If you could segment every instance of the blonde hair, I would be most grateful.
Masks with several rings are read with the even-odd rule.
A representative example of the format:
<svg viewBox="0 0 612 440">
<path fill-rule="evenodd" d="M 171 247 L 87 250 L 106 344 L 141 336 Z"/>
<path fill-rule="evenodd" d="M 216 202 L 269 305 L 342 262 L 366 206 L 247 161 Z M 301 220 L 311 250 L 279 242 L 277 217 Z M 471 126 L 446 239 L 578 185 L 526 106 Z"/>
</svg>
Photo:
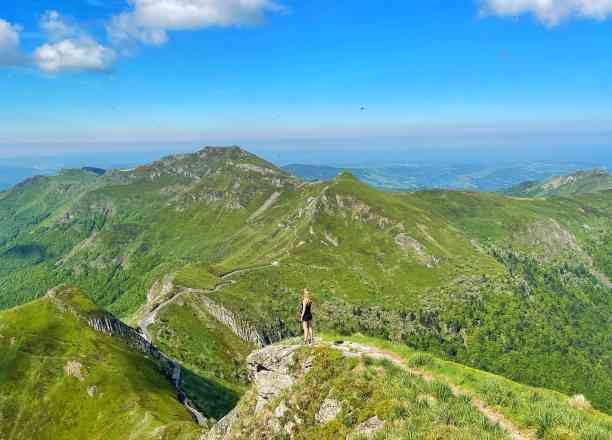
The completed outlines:
<svg viewBox="0 0 612 440">
<path fill-rule="evenodd" d="M 302 292 L 303 293 L 302 296 L 303 300 L 305 300 L 309 303 L 310 303 L 312 302 L 312 298 L 310 292 L 311 291 L 307 288 L 304 288 Z"/>
</svg>

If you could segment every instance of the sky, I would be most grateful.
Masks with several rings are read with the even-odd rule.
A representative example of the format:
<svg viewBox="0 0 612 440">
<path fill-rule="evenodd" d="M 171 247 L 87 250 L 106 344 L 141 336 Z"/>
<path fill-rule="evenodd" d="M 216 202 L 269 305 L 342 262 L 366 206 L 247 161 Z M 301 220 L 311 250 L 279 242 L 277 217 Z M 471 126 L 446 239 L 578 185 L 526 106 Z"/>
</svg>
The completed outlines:
<svg viewBox="0 0 612 440">
<path fill-rule="evenodd" d="M 352 0 L 25 0 L 0 3 L 0 157 L 35 154 L 165 149 L 186 149 L 205 144 L 239 144 L 249 148 L 306 149 L 447 149 L 536 150 L 553 154 L 557 150 L 612 152 L 612 0 Z"/>
</svg>

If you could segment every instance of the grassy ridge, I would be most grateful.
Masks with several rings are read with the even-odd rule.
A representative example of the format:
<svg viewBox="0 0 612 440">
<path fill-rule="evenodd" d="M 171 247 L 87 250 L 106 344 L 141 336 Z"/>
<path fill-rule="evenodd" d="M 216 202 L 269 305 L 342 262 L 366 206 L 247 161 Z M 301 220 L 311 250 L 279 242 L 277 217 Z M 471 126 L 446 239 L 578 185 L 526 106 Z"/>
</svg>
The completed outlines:
<svg viewBox="0 0 612 440">
<path fill-rule="evenodd" d="M 304 348 L 294 361 L 296 371 L 307 358 L 312 365 L 309 370 L 294 387 L 277 397 L 258 413 L 253 412 L 252 396 L 248 395 L 238 407 L 238 422 L 232 430 L 231 439 L 243 439 L 272 438 L 274 426 L 279 426 L 276 438 L 290 437 L 286 430 L 292 431 L 292 438 L 301 439 L 315 438 L 328 439 L 349 438 L 466 439 L 479 439 L 500 440 L 508 438 L 500 428 L 492 425 L 465 399 L 455 397 L 447 386 L 439 382 L 428 382 L 388 362 L 365 359 L 348 358 L 336 351 L 328 348 Z M 326 400 L 335 401 L 340 407 L 338 414 L 326 423 L 316 420 L 322 404 Z M 359 426 L 375 417 L 383 426 L 374 437 L 359 436 Z"/>
<path fill-rule="evenodd" d="M 505 194 L 514 196 L 527 197 L 571 196 L 578 194 L 590 193 L 612 189 L 612 175 L 603 170 L 593 170 L 591 171 L 582 171 L 566 176 L 560 176 L 554 177 L 542 182 L 527 182 L 504 191 Z"/>
<path fill-rule="evenodd" d="M 525 430 L 536 433 L 537 438 L 552 439 L 608 439 L 612 434 L 612 417 L 592 409 L 588 403 L 547 389 L 530 387 L 511 381 L 500 376 L 488 373 L 434 357 L 428 354 L 413 351 L 404 346 L 361 335 L 348 337 L 348 340 L 377 347 L 399 355 L 411 366 L 425 371 L 444 383 L 453 383 L 481 398 L 489 405 L 498 410 Z M 343 337 L 335 336 L 326 336 L 327 340 L 332 341 Z"/>
<path fill-rule="evenodd" d="M 95 332 L 69 312 L 62 312 L 48 297 L 0 314 L 0 433 L 3 437 L 17 439 L 124 439 L 137 434 L 141 439 L 159 432 L 160 438 L 175 439 L 197 439 L 199 430 L 186 410 L 177 400 L 173 387 L 152 362 L 131 351 L 121 342 Z M 70 297 L 71 305 L 87 313 L 96 309 L 82 294 L 72 293 Z"/>
</svg>

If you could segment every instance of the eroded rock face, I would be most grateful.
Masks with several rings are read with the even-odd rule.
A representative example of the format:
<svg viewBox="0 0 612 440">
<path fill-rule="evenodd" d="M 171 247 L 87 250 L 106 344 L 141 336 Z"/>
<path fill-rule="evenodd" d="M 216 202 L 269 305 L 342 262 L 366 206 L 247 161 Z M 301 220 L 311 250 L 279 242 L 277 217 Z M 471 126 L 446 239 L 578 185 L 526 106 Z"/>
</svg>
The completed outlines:
<svg viewBox="0 0 612 440">
<path fill-rule="evenodd" d="M 312 418 L 306 416 L 302 401 L 295 398 L 297 394 L 303 395 L 309 371 L 316 365 L 316 352 L 311 353 L 301 344 L 287 344 L 270 346 L 254 352 L 247 358 L 247 366 L 253 386 L 236 408 L 214 426 L 201 440 L 270 440 L 279 438 L 294 439 L 302 438 L 301 434 L 311 427 L 313 422 L 319 425 L 334 422 L 349 403 L 338 401 L 331 391 L 326 398 L 317 402 L 318 409 Z M 338 439 L 344 440 L 371 439 L 384 428 L 385 422 L 375 416 L 355 427 L 350 435 Z M 319 399 L 313 394 L 309 398 Z M 369 356 L 377 353 L 368 351 Z M 326 344 L 318 344 L 321 349 Z"/>
<path fill-rule="evenodd" d="M 247 366 L 249 377 L 253 384 L 252 392 L 255 398 L 255 408 L 249 408 L 246 413 L 251 414 L 252 410 L 256 413 L 262 412 L 265 405 L 278 396 L 285 390 L 292 387 L 304 373 L 310 369 L 311 361 L 307 359 L 301 366 L 296 367 L 295 363 L 297 351 L 303 346 L 299 345 L 276 345 L 267 347 L 251 353 L 247 359 Z M 201 440 L 221 440 L 239 438 L 244 438 L 233 431 L 241 415 L 245 415 L 245 409 L 237 407 L 216 424 Z M 271 432 L 279 433 L 283 431 L 289 434 L 293 430 L 290 424 L 282 425 L 280 421 L 288 411 L 287 404 L 283 401 L 271 413 L 271 418 L 269 426 Z"/>
<path fill-rule="evenodd" d="M 551 256 L 555 256 L 569 250 L 581 255 L 585 253 L 580 247 L 574 235 L 563 227 L 555 219 L 547 219 L 534 222 L 528 225 L 522 235 L 519 236 L 519 240 L 524 244 L 531 245 L 542 246 Z"/>
<path fill-rule="evenodd" d="M 284 390 L 291 387 L 295 382 L 295 375 L 292 371 L 296 352 L 301 346 L 293 345 L 291 346 L 270 346 L 251 354 L 247 359 L 247 366 L 249 377 L 253 383 L 256 391 L 257 401 L 255 411 L 261 410 L 268 402 L 276 397 Z"/>
<path fill-rule="evenodd" d="M 420 242 L 404 233 L 400 233 L 395 236 L 395 241 L 402 250 L 406 252 L 412 252 L 420 263 L 430 268 L 435 267 L 438 263 L 438 259 L 434 256 L 430 255 L 426 250 L 426 249 Z"/>
<path fill-rule="evenodd" d="M 233 410 L 215 424 L 210 431 L 202 436 L 200 440 L 221 440 L 229 438 L 232 432 L 232 427 L 237 420 L 238 416 L 236 407 Z"/>
</svg>

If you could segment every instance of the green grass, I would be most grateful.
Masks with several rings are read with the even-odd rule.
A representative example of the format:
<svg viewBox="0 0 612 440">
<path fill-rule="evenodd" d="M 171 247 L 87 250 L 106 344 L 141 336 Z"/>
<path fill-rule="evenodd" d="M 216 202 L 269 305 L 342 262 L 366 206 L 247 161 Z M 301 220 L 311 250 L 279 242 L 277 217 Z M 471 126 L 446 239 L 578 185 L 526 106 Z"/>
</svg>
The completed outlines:
<svg viewBox="0 0 612 440">
<path fill-rule="evenodd" d="M 442 382 L 456 384 L 473 395 L 479 397 L 490 406 L 496 409 L 525 430 L 536 433 L 537 438 L 548 439 L 569 439 L 606 440 L 612 436 L 612 417 L 592 409 L 580 409 L 573 406 L 570 397 L 557 392 L 541 388 L 535 388 L 514 382 L 505 378 L 434 357 L 428 354 L 417 352 L 400 345 L 361 335 L 343 337 L 343 339 L 378 347 L 401 356 L 409 366 L 426 371 Z M 337 340 L 339 336 L 326 336 L 329 341 Z"/>
<path fill-rule="evenodd" d="M 524 197 L 535 197 L 568 196 L 579 194 L 589 193 L 612 189 L 612 176 L 606 172 L 601 170 L 594 170 L 590 171 L 582 171 L 568 176 L 552 178 L 544 182 L 528 182 L 506 190 L 504 193 L 510 195 Z"/>
<path fill-rule="evenodd" d="M 200 306 L 196 295 L 183 296 L 180 304 L 171 304 L 160 313 L 157 323 L 150 327 L 154 342 L 162 351 L 180 362 L 182 366 L 194 373 L 184 377 L 186 391 L 194 401 L 207 415 L 219 419 L 232 409 L 246 389 L 248 381 L 245 365 L 247 356 L 254 347 L 238 338 Z"/>
<path fill-rule="evenodd" d="M 368 358 L 361 360 L 345 357 L 335 350 L 323 348 L 303 349 L 295 361 L 298 366 L 306 359 L 311 359 L 312 366 L 308 373 L 295 386 L 278 397 L 258 414 L 253 415 L 248 396 L 239 408 L 241 418 L 236 430 L 238 438 L 262 438 L 270 429 L 273 410 L 283 402 L 288 409 L 278 422 L 284 427 L 288 422 L 301 421 L 295 425 L 293 439 L 338 439 L 354 433 L 359 425 L 375 416 L 384 422 L 384 428 L 376 435 L 375 439 L 437 439 L 505 439 L 509 438 L 497 427 L 492 425 L 465 399 L 454 397 L 445 385 L 435 382 L 429 383 L 387 362 L 376 361 Z M 334 399 L 343 406 L 337 417 L 325 424 L 316 423 L 316 416 L 324 399 Z"/>
<path fill-rule="evenodd" d="M 152 362 L 141 355 L 131 351 L 122 342 L 95 332 L 69 312 L 62 312 L 47 297 L 30 304 L 0 313 L 0 437 L 16 439 L 123 439 L 135 434 L 143 438 L 159 431 L 161 438 L 198 439 L 199 429 L 183 406 L 177 400 L 173 387 Z M 86 313 L 92 313 L 96 308 L 83 296 L 73 291 L 59 297 L 70 303 L 72 307 L 82 307 Z M 71 362 L 80 365 L 80 378 L 66 373 L 66 368 Z M 95 395 L 90 391 L 95 387 Z"/>
<path fill-rule="evenodd" d="M 209 266 L 202 264 L 192 264 L 184 267 L 177 271 L 175 279 L 175 284 L 185 287 L 192 288 L 200 288 L 198 289 L 212 288 L 220 282 L 220 278 L 214 274 L 214 270 Z"/>
</svg>

